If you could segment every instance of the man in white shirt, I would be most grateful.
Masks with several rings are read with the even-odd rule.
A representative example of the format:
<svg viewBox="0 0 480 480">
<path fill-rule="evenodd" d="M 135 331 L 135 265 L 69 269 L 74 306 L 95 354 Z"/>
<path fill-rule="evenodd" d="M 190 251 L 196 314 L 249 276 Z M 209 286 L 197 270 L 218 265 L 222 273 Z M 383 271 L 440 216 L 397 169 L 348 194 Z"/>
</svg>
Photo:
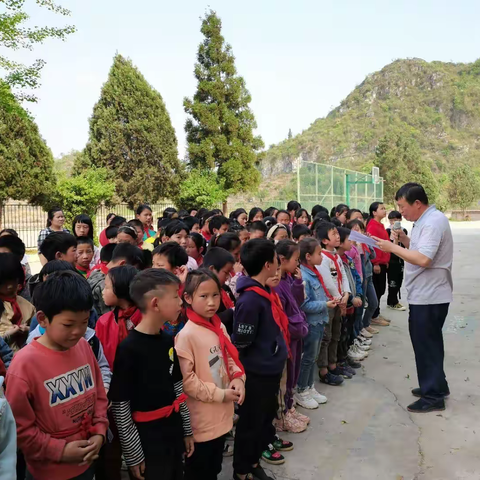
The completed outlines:
<svg viewBox="0 0 480 480">
<path fill-rule="evenodd" d="M 415 354 L 418 378 L 420 387 L 412 390 L 412 394 L 421 398 L 409 406 L 408 411 L 422 413 L 446 409 L 444 399 L 450 393 L 444 370 L 444 349 L 442 329 L 448 313 L 449 306 L 453 299 L 452 263 L 453 259 L 453 239 L 448 219 L 433 205 L 429 206 L 427 194 L 421 185 L 414 183 L 407 183 L 397 191 L 396 198 L 400 213 L 408 220 L 414 223 L 410 238 L 401 230 L 391 231 L 397 242 L 393 243 L 376 238 L 378 247 L 385 252 L 393 253 L 405 260 L 406 272 L 405 281 L 410 309 L 409 320 L 409 330 Z M 405 248 L 395 244 L 401 242 Z"/>
</svg>

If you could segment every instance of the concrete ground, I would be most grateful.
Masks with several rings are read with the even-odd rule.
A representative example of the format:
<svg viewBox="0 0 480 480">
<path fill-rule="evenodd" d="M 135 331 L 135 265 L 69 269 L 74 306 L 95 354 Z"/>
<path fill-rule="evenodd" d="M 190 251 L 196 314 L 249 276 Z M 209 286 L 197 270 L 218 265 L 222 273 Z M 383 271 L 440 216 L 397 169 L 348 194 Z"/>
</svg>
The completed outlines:
<svg viewBox="0 0 480 480">
<path fill-rule="evenodd" d="M 452 223 L 455 241 L 454 278 L 455 285 L 454 298 L 444 329 L 446 354 L 445 365 L 451 392 L 445 411 L 426 414 L 410 414 L 405 408 L 414 400 L 409 391 L 418 385 L 413 354 L 408 332 L 408 313 L 383 309 L 382 313 L 392 320 L 391 326 L 381 328 L 381 333 L 375 336 L 371 353 L 356 376 L 339 387 L 317 385 L 317 389 L 328 396 L 328 403 L 313 411 L 302 411 L 310 416 L 311 424 L 306 432 L 284 436 L 295 443 L 294 451 L 285 453 L 286 463 L 280 467 L 264 466 L 275 478 L 283 480 L 373 480 L 478 480 L 480 476 L 480 376 L 480 334 L 478 324 L 480 277 L 478 270 L 480 263 L 480 226 L 477 222 L 467 223 Z M 226 458 L 220 480 L 232 479 L 231 460 Z"/>
</svg>

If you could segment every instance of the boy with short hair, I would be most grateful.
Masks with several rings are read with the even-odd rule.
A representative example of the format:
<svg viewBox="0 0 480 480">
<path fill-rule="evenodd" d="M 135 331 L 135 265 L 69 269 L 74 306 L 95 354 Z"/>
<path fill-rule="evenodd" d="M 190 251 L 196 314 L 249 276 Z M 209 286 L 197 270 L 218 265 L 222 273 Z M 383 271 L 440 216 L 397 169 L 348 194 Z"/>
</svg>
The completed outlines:
<svg viewBox="0 0 480 480">
<path fill-rule="evenodd" d="M 188 457 L 192 455 L 194 446 L 189 412 L 185 402 L 187 397 L 183 392 L 183 380 L 172 337 L 165 334 L 162 329 L 166 321 L 174 321 L 180 313 L 182 302 L 178 294 L 179 279 L 171 273 L 163 269 L 151 269 L 137 274 L 130 286 L 131 298 L 142 312 L 143 320 L 119 346 L 116 354 L 114 372 L 109 396 L 112 403 L 112 409 L 126 463 L 135 478 L 175 480 L 183 478 L 182 456 L 186 449 Z"/>
<path fill-rule="evenodd" d="M 77 239 L 71 234 L 64 232 L 53 232 L 45 238 L 40 247 L 39 253 L 45 257 L 47 261 L 56 260 L 62 260 L 67 261 L 73 265 L 75 264 L 76 258 Z"/>
<path fill-rule="evenodd" d="M 106 416 L 107 400 L 99 367 L 90 346 L 83 338 L 93 302 L 92 294 L 86 280 L 74 272 L 64 271 L 52 274 L 36 288 L 35 304 L 40 325 L 45 329 L 45 333 L 21 350 L 13 359 L 7 374 L 8 391 L 7 396 L 17 423 L 18 444 L 25 457 L 30 477 L 39 480 L 79 479 L 90 480 L 94 477 L 93 465 L 104 442 L 108 424 Z"/>
<path fill-rule="evenodd" d="M 94 254 L 94 247 L 93 240 L 89 237 L 77 237 L 77 244 L 76 257 L 75 268 L 78 273 L 87 278 L 90 272 L 90 264 L 93 258 Z"/>
<path fill-rule="evenodd" d="M 226 216 L 217 215 L 212 218 L 209 223 L 208 227 L 210 232 L 212 236 L 215 235 L 220 235 L 227 232 L 230 224 L 230 220 Z"/>
<path fill-rule="evenodd" d="M 274 244 L 266 239 L 255 239 L 245 243 L 240 254 L 242 264 L 249 276 L 240 277 L 237 282 L 237 290 L 240 294 L 235 307 L 233 340 L 239 351 L 240 359 L 246 371 L 246 390 L 248 394 L 239 411 L 240 416 L 236 429 L 234 452 L 234 479 L 245 480 L 250 473 L 259 478 L 268 478 L 259 463 L 263 451 L 269 452 L 269 463 L 283 463 L 284 459 L 276 450 L 291 449 L 293 445 L 289 443 L 287 447 L 283 441 L 275 438 L 275 429 L 272 423 L 278 407 L 278 395 L 282 374 L 287 358 L 287 347 L 288 325 L 279 321 L 280 316 L 278 310 L 279 306 L 275 301 L 266 282 L 277 273 L 278 262 Z"/>
<path fill-rule="evenodd" d="M 389 264 L 387 271 L 388 293 L 387 304 L 388 308 L 399 311 L 405 311 L 406 307 L 399 302 L 400 292 L 403 283 L 404 269 L 404 260 L 391 252 Z M 388 218 L 390 225 L 390 227 L 386 229 L 389 236 L 391 239 L 392 230 L 400 229 L 404 231 L 405 235 L 408 235 L 408 231 L 401 226 L 402 216 L 400 212 L 394 210 L 388 214 Z M 404 247 L 400 242 L 400 246 Z"/>
<path fill-rule="evenodd" d="M 293 240 L 297 243 L 304 239 L 312 236 L 312 232 L 306 225 L 302 225 L 298 224 L 293 226 L 292 230 L 292 234 Z"/>
<path fill-rule="evenodd" d="M 267 232 L 267 228 L 265 224 L 261 221 L 257 221 L 253 222 L 248 226 L 248 230 L 250 234 L 250 239 L 253 239 L 264 238 Z"/>
</svg>

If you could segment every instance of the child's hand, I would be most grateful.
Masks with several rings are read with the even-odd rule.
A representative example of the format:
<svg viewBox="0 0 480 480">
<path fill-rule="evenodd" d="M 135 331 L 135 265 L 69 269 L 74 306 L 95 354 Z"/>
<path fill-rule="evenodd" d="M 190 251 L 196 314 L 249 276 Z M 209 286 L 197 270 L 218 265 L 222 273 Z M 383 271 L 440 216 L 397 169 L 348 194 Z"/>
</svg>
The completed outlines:
<svg viewBox="0 0 480 480">
<path fill-rule="evenodd" d="M 302 280 L 302 275 L 301 271 L 299 267 L 297 267 L 294 273 L 294 277 L 299 280 Z"/>
<path fill-rule="evenodd" d="M 30 329 L 29 325 L 21 325 L 18 327 L 21 333 L 28 333 Z"/>
<path fill-rule="evenodd" d="M 335 300 L 329 300 L 331 301 L 327 301 L 327 308 L 335 308 L 337 305 L 337 301 Z"/>
<path fill-rule="evenodd" d="M 346 306 L 349 298 L 349 293 L 345 293 L 342 298 L 340 302 L 340 305 L 342 305 Z"/>
<path fill-rule="evenodd" d="M 92 463 L 99 458 L 99 453 L 104 441 L 104 436 L 96 434 L 90 437 L 88 441 L 90 446 L 86 448 L 91 450 L 84 456 L 83 461 L 80 465 L 88 464 Z"/>
<path fill-rule="evenodd" d="M 66 443 L 64 448 L 60 462 L 63 463 L 74 463 L 78 464 L 82 463 L 86 453 L 87 453 L 93 449 L 88 440 L 79 440 Z M 87 451 L 85 450 L 90 447 L 90 450 Z"/>
<path fill-rule="evenodd" d="M 236 262 L 234 265 L 234 270 L 235 274 L 242 273 L 243 273 L 244 269 L 242 264 L 240 262 Z"/>
<path fill-rule="evenodd" d="M 239 400 L 240 396 L 240 392 L 231 388 L 224 390 L 224 397 L 223 402 L 225 403 L 232 402 L 236 402 Z"/>
<path fill-rule="evenodd" d="M 357 308 L 362 306 L 363 302 L 362 301 L 359 297 L 355 297 L 352 301 L 353 306 Z"/>
<path fill-rule="evenodd" d="M 380 265 L 376 264 L 373 268 L 373 272 L 376 274 L 380 274 L 381 273 L 381 269 Z"/>
<path fill-rule="evenodd" d="M 239 378 L 235 378 L 237 379 L 232 380 L 229 386 L 229 388 L 234 390 L 240 394 L 240 396 L 237 402 L 240 405 L 242 405 L 244 401 L 245 397 L 245 385 L 243 380 Z"/>
<path fill-rule="evenodd" d="M 135 478 L 139 480 L 144 480 L 145 465 L 145 461 L 143 461 L 139 464 L 131 467 L 129 467 L 130 472 L 133 476 Z"/>
<path fill-rule="evenodd" d="M 194 446 L 194 441 L 193 436 L 186 436 L 188 437 L 184 437 L 184 441 L 186 450 L 186 457 L 188 458 L 192 456 L 194 452 L 195 447 Z"/>
<path fill-rule="evenodd" d="M 178 268 L 178 272 L 177 276 L 182 284 L 183 284 L 186 282 L 186 278 L 188 274 L 188 269 L 186 265 L 184 265 L 179 267 Z"/>
</svg>

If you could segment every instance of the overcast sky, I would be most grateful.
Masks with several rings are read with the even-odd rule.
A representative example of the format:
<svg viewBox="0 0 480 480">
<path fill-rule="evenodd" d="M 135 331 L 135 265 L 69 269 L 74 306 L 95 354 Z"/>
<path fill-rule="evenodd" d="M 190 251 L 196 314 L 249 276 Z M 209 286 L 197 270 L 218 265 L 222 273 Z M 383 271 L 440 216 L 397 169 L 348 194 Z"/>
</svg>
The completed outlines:
<svg viewBox="0 0 480 480">
<path fill-rule="evenodd" d="M 72 17 L 68 20 L 35 7 L 29 9 L 35 25 L 60 25 L 67 21 L 76 25 L 79 31 L 63 42 L 50 40 L 29 55 L 9 51 L 9 57 L 15 59 L 44 58 L 47 62 L 42 75 L 42 86 L 37 92 L 39 103 L 28 107 L 35 117 L 43 136 L 55 155 L 84 147 L 88 137 L 88 120 L 117 51 L 132 60 L 149 82 L 163 97 L 177 133 L 181 158 L 185 149 L 183 97 L 193 95 L 196 86 L 193 71 L 198 45 L 201 40 L 200 19 L 208 6 L 216 10 L 223 23 L 223 36 L 232 45 L 238 71 L 245 79 L 253 99 L 251 106 L 258 122 L 258 129 L 267 147 L 286 138 L 290 127 L 295 135 L 307 128 L 316 119 L 324 116 L 368 75 L 398 58 L 417 57 L 430 61 L 472 62 L 480 57 L 479 0 L 436 1 L 430 0 L 383 1 L 365 0 L 295 0 L 244 0 L 240 2 L 216 0 L 205 3 L 195 0 L 160 1 L 156 0 L 129 1 L 123 0 L 58 0 L 62 5 L 72 10 Z"/>
</svg>

